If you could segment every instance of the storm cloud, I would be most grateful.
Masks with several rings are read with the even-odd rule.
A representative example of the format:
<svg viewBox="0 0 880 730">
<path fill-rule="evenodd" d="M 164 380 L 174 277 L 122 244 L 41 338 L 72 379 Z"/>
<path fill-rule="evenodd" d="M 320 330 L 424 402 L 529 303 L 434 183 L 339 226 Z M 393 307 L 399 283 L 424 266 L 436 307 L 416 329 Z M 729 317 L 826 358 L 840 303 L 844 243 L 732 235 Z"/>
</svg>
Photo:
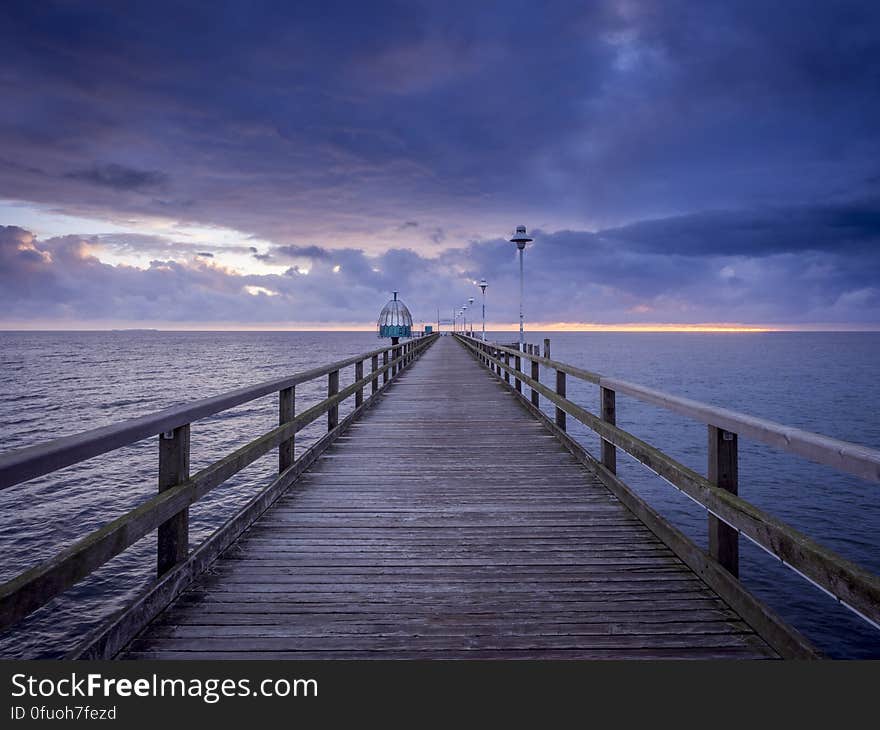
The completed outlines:
<svg viewBox="0 0 880 730">
<path fill-rule="evenodd" d="M 681 216 L 597 231 L 534 232 L 535 240 L 526 251 L 528 321 L 534 323 L 745 322 L 784 327 L 819 323 L 876 324 L 880 303 L 880 234 L 867 207 L 826 210 L 823 215 L 799 209 Z M 515 322 L 518 303 L 518 268 L 514 246 L 502 238 L 476 241 L 431 257 L 413 250 L 395 248 L 376 254 L 353 248 L 334 249 L 317 246 L 275 246 L 258 257 L 283 266 L 278 273 L 246 274 L 224 265 L 222 251 L 211 258 L 195 251 L 173 259 L 157 257 L 145 267 L 106 264 L 99 259 L 102 239 L 67 236 L 40 241 L 29 231 L 16 227 L 0 227 L 0 301 L 9 321 L 64 319 L 75 321 L 185 321 L 250 323 L 281 327 L 307 323 L 370 325 L 373 316 L 392 290 L 399 290 L 419 321 L 430 322 L 479 293 L 475 281 L 488 277 L 489 321 Z M 740 245 L 743 231 L 760 230 L 776 244 L 751 250 Z"/>
<path fill-rule="evenodd" d="M 34 221 L 3 220 L 0 297 L 9 321 L 115 319 L 183 322 L 195 312 L 215 322 L 362 322 L 397 288 L 426 321 L 474 295 L 473 281 L 488 277 L 490 301 L 498 321 L 516 321 L 516 259 L 504 236 L 519 222 L 536 231 L 528 253 L 527 316 L 541 322 L 711 321 L 880 324 L 877 257 L 880 203 L 880 4 L 866 0 L 760 2 L 609 0 L 594 2 L 298 2 L 117 4 L 11 0 L 0 11 L 0 199 L 35 209 Z M 144 224 L 140 233 L 71 228 L 68 236 L 39 235 L 39 211 L 86 220 Z M 246 243 L 151 234 L 150 222 L 236 231 Z"/>
</svg>

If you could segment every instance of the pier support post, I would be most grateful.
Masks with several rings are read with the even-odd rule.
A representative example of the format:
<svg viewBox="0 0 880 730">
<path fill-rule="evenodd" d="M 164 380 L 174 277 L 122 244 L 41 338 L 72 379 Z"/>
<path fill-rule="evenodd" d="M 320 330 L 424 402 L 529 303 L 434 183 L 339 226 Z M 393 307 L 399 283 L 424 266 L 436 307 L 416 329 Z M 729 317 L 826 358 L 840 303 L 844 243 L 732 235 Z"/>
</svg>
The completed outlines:
<svg viewBox="0 0 880 730">
<path fill-rule="evenodd" d="M 735 494 L 738 494 L 738 435 L 709 424 L 708 429 L 708 480 L 720 488 Z M 708 518 L 709 540 L 709 554 L 736 578 L 739 574 L 739 545 L 738 532 L 711 514 Z"/>
<path fill-rule="evenodd" d="M 566 396 L 566 373 L 557 369 L 556 374 L 556 393 L 564 399 Z M 566 419 L 567 413 L 557 406 L 555 410 L 555 420 L 556 426 L 565 431 L 567 427 Z"/>
<path fill-rule="evenodd" d="M 387 368 L 389 361 L 389 354 L 388 349 L 382 353 L 382 361 L 383 365 L 386 369 L 383 370 L 382 379 L 384 385 L 389 381 L 389 371 Z"/>
<path fill-rule="evenodd" d="M 612 425 L 616 425 L 616 396 L 615 391 L 604 387 L 600 387 L 600 409 L 602 420 Z M 603 439 L 601 440 L 601 460 L 603 465 L 612 473 L 616 473 L 616 447 L 611 443 Z"/>
<path fill-rule="evenodd" d="M 371 372 L 373 375 L 371 382 L 371 395 L 375 395 L 378 390 L 378 376 L 375 374 L 379 367 L 378 360 L 378 355 L 373 355 L 371 359 Z"/>
<path fill-rule="evenodd" d="M 279 390 L 279 425 L 283 425 L 293 420 L 295 416 L 295 386 Z M 295 436 L 290 437 L 279 445 L 279 473 L 283 472 L 293 464 L 295 460 Z"/>
<path fill-rule="evenodd" d="M 335 396 L 339 390 L 339 371 L 335 370 L 328 374 L 328 389 L 327 393 L 329 397 Z M 328 410 L 327 417 L 328 431 L 332 431 L 338 424 L 338 403 L 331 406 Z"/>
<path fill-rule="evenodd" d="M 514 367 L 517 374 L 521 372 L 521 355 L 514 355 Z M 517 376 L 515 379 L 515 388 L 518 393 L 522 393 L 522 382 Z"/>
<path fill-rule="evenodd" d="M 544 352 L 543 357 L 550 360 L 550 338 L 544 338 Z"/>
<path fill-rule="evenodd" d="M 158 491 L 163 492 L 189 479 L 190 457 L 190 425 L 186 424 L 159 436 L 159 462 Z M 158 526 L 157 555 L 157 576 L 161 577 L 178 563 L 184 560 L 188 554 L 188 509 L 183 509 Z"/>
<path fill-rule="evenodd" d="M 540 375 L 539 364 L 537 361 L 531 360 L 531 376 L 533 380 L 538 381 Z M 531 388 L 531 404 L 537 408 L 539 407 L 539 394 L 537 390 Z"/>
<path fill-rule="evenodd" d="M 504 361 L 506 366 L 509 367 L 510 365 L 510 353 L 505 351 L 504 356 Z M 510 374 L 509 370 L 505 369 L 504 374 L 504 379 L 507 384 L 511 383 L 510 382 Z"/>
<path fill-rule="evenodd" d="M 359 361 L 355 363 L 355 381 L 360 381 L 363 377 L 363 361 Z M 355 393 L 355 408 L 359 407 L 363 404 L 364 394 L 364 390 L 362 386 Z"/>
</svg>

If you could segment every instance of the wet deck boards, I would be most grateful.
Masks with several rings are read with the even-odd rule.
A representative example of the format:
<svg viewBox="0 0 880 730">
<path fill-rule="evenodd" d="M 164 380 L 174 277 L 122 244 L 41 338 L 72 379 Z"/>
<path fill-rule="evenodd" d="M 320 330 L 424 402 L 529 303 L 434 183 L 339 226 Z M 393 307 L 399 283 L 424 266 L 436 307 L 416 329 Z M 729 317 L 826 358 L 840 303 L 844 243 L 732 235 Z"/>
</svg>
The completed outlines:
<svg viewBox="0 0 880 730">
<path fill-rule="evenodd" d="M 128 646 L 121 658 L 621 658 L 756 658 L 774 656 L 774 652 L 518 404 L 513 396 L 450 338 L 440 338 L 324 456 L 201 577 Z"/>
</svg>

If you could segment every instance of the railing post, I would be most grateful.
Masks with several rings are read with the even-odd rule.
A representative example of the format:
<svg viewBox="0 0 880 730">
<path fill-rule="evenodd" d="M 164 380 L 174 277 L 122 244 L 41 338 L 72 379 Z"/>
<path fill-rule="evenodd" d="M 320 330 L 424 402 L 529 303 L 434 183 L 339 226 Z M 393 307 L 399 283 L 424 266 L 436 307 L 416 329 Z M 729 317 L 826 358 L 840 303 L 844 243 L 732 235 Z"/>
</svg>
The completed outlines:
<svg viewBox="0 0 880 730">
<path fill-rule="evenodd" d="M 505 351 L 504 356 L 504 361 L 506 366 L 509 367 L 510 365 L 510 353 Z M 504 379 L 507 384 L 511 383 L 510 382 L 510 374 L 509 370 L 505 369 L 504 372 Z"/>
<path fill-rule="evenodd" d="M 293 420 L 295 416 L 295 386 L 279 390 L 279 425 L 283 425 Z M 295 438 L 292 434 L 290 438 L 282 442 L 279 446 L 279 473 L 283 472 L 293 464 L 295 460 Z"/>
<path fill-rule="evenodd" d="M 615 391 L 604 387 L 600 387 L 600 408 L 602 420 L 612 425 L 616 425 L 616 395 Z M 616 473 L 616 447 L 611 443 L 602 438 L 601 447 L 601 460 L 603 465 L 612 473 Z"/>
<path fill-rule="evenodd" d="M 328 398 L 337 394 L 339 390 L 339 371 L 335 370 L 328 373 Z M 338 403 L 331 406 L 328 410 L 327 417 L 328 431 L 332 431 L 338 424 Z"/>
<path fill-rule="evenodd" d="M 544 352 L 543 357 L 550 360 L 550 338 L 544 338 Z"/>
<path fill-rule="evenodd" d="M 708 480 L 720 488 L 734 494 L 738 494 L 738 435 L 709 424 L 708 429 Z M 739 543 L 737 531 L 710 513 L 708 520 L 709 538 L 709 553 L 729 572 L 737 578 L 739 574 Z"/>
<path fill-rule="evenodd" d="M 378 390 L 378 376 L 375 374 L 379 367 L 378 362 L 378 355 L 373 355 L 371 359 L 371 372 L 373 375 L 371 382 L 371 395 L 374 395 Z"/>
<path fill-rule="evenodd" d="M 566 372 L 558 370 L 556 372 L 556 392 L 560 397 L 565 398 L 566 396 Z M 567 426 L 566 421 L 566 412 L 557 406 L 555 412 L 555 425 L 565 432 Z"/>
<path fill-rule="evenodd" d="M 168 432 L 159 435 L 159 463 L 158 490 L 161 493 L 189 479 L 190 455 L 190 425 L 186 424 Z M 157 553 L 157 575 L 160 577 L 187 557 L 189 540 L 188 527 L 188 509 L 183 509 L 158 526 Z"/>
<path fill-rule="evenodd" d="M 531 362 L 531 376 L 533 380 L 538 381 L 540 373 L 539 368 L 539 363 L 533 359 Z M 539 408 L 539 392 L 533 388 L 531 391 L 531 402 L 534 407 Z"/>
<path fill-rule="evenodd" d="M 382 379 L 384 385 L 389 381 L 389 371 L 387 367 L 389 363 L 389 351 L 385 350 L 382 354 L 382 360 L 384 371 L 383 369 Z"/>
<path fill-rule="evenodd" d="M 363 403 L 364 395 L 364 391 L 363 387 L 359 387 L 355 394 L 355 408 L 360 407 Z M 360 381 L 363 377 L 363 361 L 359 361 L 355 363 L 355 381 Z"/>
<path fill-rule="evenodd" d="M 521 372 L 521 355 L 514 355 L 514 367 L 517 373 Z M 520 393 L 522 392 L 522 381 L 517 377 L 515 380 L 515 387 L 517 392 Z"/>
</svg>

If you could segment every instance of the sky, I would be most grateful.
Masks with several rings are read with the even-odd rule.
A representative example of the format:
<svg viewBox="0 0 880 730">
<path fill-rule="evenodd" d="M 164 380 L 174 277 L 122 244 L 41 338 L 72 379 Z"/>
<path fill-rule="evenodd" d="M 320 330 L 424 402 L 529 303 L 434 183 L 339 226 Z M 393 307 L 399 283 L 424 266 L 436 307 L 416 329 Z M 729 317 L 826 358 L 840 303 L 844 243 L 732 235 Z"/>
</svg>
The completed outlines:
<svg viewBox="0 0 880 730">
<path fill-rule="evenodd" d="M 779 329 L 880 329 L 880 4 L 873 0 L 523 2 L 178 1 L 141 3 L 5 0 L 0 15 L 0 328 L 100 328 L 123 327 L 287 329 L 372 328 L 382 306 L 397 289 L 419 324 L 452 316 L 486 278 L 489 328 L 516 327 L 520 292 L 513 228 L 525 224 L 534 239 L 525 252 L 525 319 L 534 329 L 748 327 Z"/>
</svg>

